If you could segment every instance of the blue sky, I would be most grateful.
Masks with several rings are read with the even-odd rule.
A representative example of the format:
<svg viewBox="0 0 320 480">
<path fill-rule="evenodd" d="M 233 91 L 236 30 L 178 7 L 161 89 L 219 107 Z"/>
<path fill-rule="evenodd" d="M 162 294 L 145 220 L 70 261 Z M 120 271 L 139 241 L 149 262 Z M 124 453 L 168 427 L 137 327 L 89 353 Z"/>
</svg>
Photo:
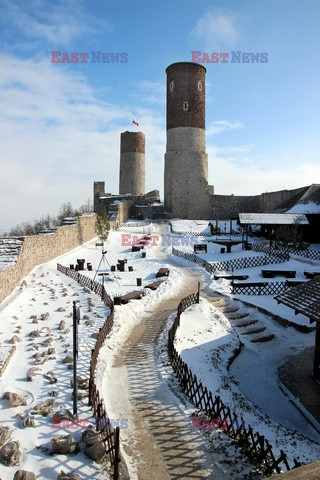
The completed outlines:
<svg viewBox="0 0 320 480">
<path fill-rule="evenodd" d="M 93 180 L 105 180 L 107 192 L 118 193 L 120 132 L 132 129 L 132 118 L 139 122 L 139 129 L 146 134 L 146 184 L 148 190 L 159 188 L 163 193 L 163 173 L 166 138 L 165 105 L 165 68 L 175 61 L 191 61 L 191 51 L 212 52 L 268 52 L 268 63 L 206 63 L 206 104 L 207 150 L 209 157 L 209 183 L 213 185 L 216 193 L 252 195 L 267 191 L 298 187 L 320 182 L 320 138 L 319 131 L 320 69 L 319 62 L 320 40 L 320 4 L 318 0 L 233 0 L 226 1 L 188 0 L 94 0 L 88 1 L 0 0 L 1 56 L 0 76 L 1 128 L 0 228 L 5 230 L 22 221 L 32 220 L 48 213 L 55 214 L 63 202 L 70 201 L 76 208 L 92 196 Z M 88 63 L 51 63 L 52 51 L 89 53 Z M 91 63 L 92 51 L 129 54 L 127 63 Z"/>
</svg>

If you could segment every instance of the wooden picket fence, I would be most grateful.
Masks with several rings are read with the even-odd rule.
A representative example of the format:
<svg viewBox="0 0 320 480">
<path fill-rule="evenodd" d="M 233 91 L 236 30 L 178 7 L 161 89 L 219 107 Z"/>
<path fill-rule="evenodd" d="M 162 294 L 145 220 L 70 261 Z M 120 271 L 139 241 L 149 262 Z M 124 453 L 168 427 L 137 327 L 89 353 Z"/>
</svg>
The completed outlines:
<svg viewBox="0 0 320 480">
<path fill-rule="evenodd" d="M 106 454 L 109 456 L 110 462 L 113 467 L 113 480 L 120 480 L 120 475 L 119 468 L 121 459 L 120 450 L 120 431 L 119 427 L 113 428 L 107 414 L 103 400 L 100 393 L 95 384 L 95 371 L 100 350 L 107 336 L 110 332 L 113 326 L 114 316 L 114 303 L 112 299 L 107 293 L 103 285 L 84 275 L 79 272 L 57 263 L 57 270 L 76 281 L 81 285 L 89 289 L 93 292 L 99 295 L 104 304 L 111 310 L 99 332 L 95 346 L 92 352 L 90 367 L 89 390 L 89 405 L 92 409 L 94 418 L 96 419 L 96 428 L 103 436 L 106 447 Z"/>
<path fill-rule="evenodd" d="M 260 465 L 261 470 L 267 475 L 275 472 L 280 473 L 283 466 L 287 470 L 301 466 L 301 463 L 294 459 L 294 465 L 290 467 L 287 457 L 283 450 L 280 450 L 280 456 L 276 458 L 272 446 L 264 436 L 253 430 L 251 426 L 246 424 L 243 418 L 235 413 L 222 401 L 220 396 L 214 395 L 198 380 L 196 376 L 182 359 L 178 353 L 174 345 L 175 334 L 180 323 L 180 317 L 182 312 L 191 305 L 199 302 L 199 298 L 198 294 L 193 294 L 181 300 L 177 311 L 177 315 L 168 333 L 168 352 L 172 367 L 177 377 L 183 391 L 198 409 L 204 411 L 209 418 L 221 420 L 226 427 L 225 432 L 239 444 L 241 448 L 248 456 L 252 461 Z"/>
</svg>

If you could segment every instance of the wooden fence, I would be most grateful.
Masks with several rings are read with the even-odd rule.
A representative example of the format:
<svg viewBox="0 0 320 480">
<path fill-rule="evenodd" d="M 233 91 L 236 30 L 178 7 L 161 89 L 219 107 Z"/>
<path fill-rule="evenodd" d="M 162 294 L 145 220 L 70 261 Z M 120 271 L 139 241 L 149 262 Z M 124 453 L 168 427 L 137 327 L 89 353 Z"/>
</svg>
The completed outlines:
<svg viewBox="0 0 320 480">
<path fill-rule="evenodd" d="M 282 263 L 289 260 L 289 256 L 284 255 L 280 253 L 278 254 L 274 253 L 262 255 L 257 257 L 252 257 L 238 258 L 221 262 L 210 263 L 203 259 L 198 256 L 198 255 L 181 251 L 173 247 L 172 252 L 174 255 L 182 257 L 197 264 L 205 269 L 207 272 L 212 274 L 217 271 L 230 271 L 238 269 L 247 268 L 251 268 L 264 265 Z"/>
<path fill-rule="evenodd" d="M 151 224 L 151 222 L 131 222 L 129 223 L 123 223 L 119 225 L 119 228 L 132 228 L 143 227 L 147 226 Z"/>
<path fill-rule="evenodd" d="M 180 323 L 180 317 L 182 312 L 191 305 L 199 301 L 198 294 L 192 294 L 181 301 L 178 307 L 177 315 L 168 333 L 168 352 L 172 367 L 184 392 L 198 409 L 202 410 L 212 419 L 220 419 L 226 427 L 225 432 L 232 438 L 239 443 L 240 447 L 248 456 L 253 461 L 260 465 L 261 470 L 266 474 L 270 474 L 276 472 L 280 473 L 283 466 L 287 470 L 301 466 L 301 463 L 294 459 L 294 464 L 291 468 L 286 455 L 282 449 L 278 458 L 274 454 L 272 446 L 266 438 L 253 430 L 251 426 L 246 424 L 242 416 L 241 418 L 235 413 L 222 401 L 220 396 L 214 396 L 197 378 L 188 366 L 181 358 L 174 345 L 175 334 Z"/>
<path fill-rule="evenodd" d="M 316 260 L 320 260 L 320 250 L 302 250 L 296 249 L 292 247 L 283 247 L 271 248 L 267 246 L 263 246 L 252 244 L 252 250 L 259 252 L 262 252 L 268 254 L 272 254 L 288 256 L 292 255 L 305 257 L 306 258 Z"/>
<path fill-rule="evenodd" d="M 120 431 L 119 427 L 113 428 L 107 414 L 103 400 L 97 388 L 94 380 L 96 367 L 100 349 L 113 326 L 114 316 L 114 304 L 112 299 L 107 293 L 103 285 L 84 275 L 79 272 L 57 263 L 57 270 L 71 278 L 83 286 L 89 289 L 93 292 L 99 295 L 104 304 L 111 310 L 99 332 L 95 346 L 92 352 L 90 367 L 89 390 L 89 406 L 91 406 L 96 422 L 96 428 L 103 436 L 106 447 L 106 454 L 109 456 L 110 462 L 113 467 L 113 480 L 120 480 L 119 464 L 121 460 L 120 449 Z"/>
<path fill-rule="evenodd" d="M 262 282 L 265 284 L 259 285 L 260 284 L 255 285 L 253 284 L 249 285 L 241 284 L 231 284 L 231 294 L 254 295 L 275 295 L 282 294 L 294 285 L 286 282 Z"/>
</svg>

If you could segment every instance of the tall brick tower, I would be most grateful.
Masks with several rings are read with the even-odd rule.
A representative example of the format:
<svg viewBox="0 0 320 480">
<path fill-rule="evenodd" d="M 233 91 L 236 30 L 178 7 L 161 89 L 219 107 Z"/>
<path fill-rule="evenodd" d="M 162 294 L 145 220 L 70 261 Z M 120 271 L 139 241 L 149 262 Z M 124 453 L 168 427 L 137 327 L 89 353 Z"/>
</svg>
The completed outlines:
<svg viewBox="0 0 320 480">
<path fill-rule="evenodd" d="M 206 69 L 201 65 L 189 62 L 179 62 L 170 65 L 166 70 L 167 76 L 167 141 L 165 159 L 164 188 L 165 211 L 171 212 L 173 217 L 196 219 L 211 218 L 212 214 L 211 202 L 212 202 L 213 187 L 208 185 L 208 160 L 206 151 L 205 130 L 205 77 Z"/>
<path fill-rule="evenodd" d="M 119 191 L 120 194 L 131 194 L 136 196 L 145 195 L 145 135 L 141 132 L 131 132 L 127 131 L 121 134 L 120 159 L 120 168 Z"/>
</svg>

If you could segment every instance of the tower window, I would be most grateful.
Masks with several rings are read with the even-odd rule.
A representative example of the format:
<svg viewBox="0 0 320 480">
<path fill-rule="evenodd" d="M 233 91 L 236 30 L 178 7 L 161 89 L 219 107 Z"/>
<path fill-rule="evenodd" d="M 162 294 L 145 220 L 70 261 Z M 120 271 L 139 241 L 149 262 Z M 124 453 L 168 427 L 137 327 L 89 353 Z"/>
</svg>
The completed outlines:
<svg viewBox="0 0 320 480">
<path fill-rule="evenodd" d="M 188 102 L 186 101 L 184 102 L 183 103 L 183 110 L 187 111 L 188 109 Z"/>
<path fill-rule="evenodd" d="M 201 81 L 198 81 L 198 90 L 201 91 L 202 91 L 202 85 Z"/>
<path fill-rule="evenodd" d="M 171 92 L 172 91 L 174 90 L 174 81 L 171 81 L 169 87 Z"/>
</svg>

